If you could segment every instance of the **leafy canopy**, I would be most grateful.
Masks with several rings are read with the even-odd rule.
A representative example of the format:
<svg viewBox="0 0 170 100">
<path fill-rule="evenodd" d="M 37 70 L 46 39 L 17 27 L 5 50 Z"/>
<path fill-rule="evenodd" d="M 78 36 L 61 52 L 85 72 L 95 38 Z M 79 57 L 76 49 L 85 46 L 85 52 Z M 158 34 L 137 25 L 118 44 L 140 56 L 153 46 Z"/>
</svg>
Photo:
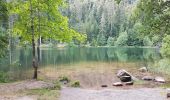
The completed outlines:
<svg viewBox="0 0 170 100">
<path fill-rule="evenodd" d="M 40 34 L 43 38 L 49 39 L 47 38 L 51 38 L 59 41 L 68 42 L 72 40 L 73 38 L 78 40 L 80 41 L 84 41 L 86 37 L 87 36 L 78 33 L 72 29 L 69 28 L 68 21 L 67 17 L 64 17 L 60 12 L 60 8 L 63 7 L 64 7 L 65 3 L 64 4 L 63 0 L 31 0 L 32 4 L 32 5 L 30 5 L 30 0 L 13 0 L 13 1 L 9 3 L 10 14 L 13 15 L 17 15 L 17 21 L 15 22 L 13 32 L 14 30 L 15 35 L 20 36 L 23 41 L 27 41 L 31 42 L 31 18 L 30 13 L 31 15 L 30 6 L 31 6 L 32 6 L 32 10 L 34 22 L 33 21 L 35 35 L 35 39 L 38 39 Z"/>
</svg>

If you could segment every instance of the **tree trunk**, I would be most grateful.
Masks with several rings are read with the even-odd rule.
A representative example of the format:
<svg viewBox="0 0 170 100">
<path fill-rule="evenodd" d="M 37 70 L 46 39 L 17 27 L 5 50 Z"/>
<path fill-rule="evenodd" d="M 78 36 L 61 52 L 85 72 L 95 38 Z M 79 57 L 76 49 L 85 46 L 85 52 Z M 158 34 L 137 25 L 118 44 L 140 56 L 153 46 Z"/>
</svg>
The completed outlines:
<svg viewBox="0 0 170 100">
<path fill-rule="evenodd" d="M 32 4 L 32 0 L 30 0 L 30 10 L 31 24 L 32 38 L 32 55 L 33 53 L 32 65 L 34 69 L 34 72 L 33 79 L 37 79 L 38 76 L 37 73 L 38 66 L 35 54 L 35 39 L 34 26 L 34 20 L 33 11 Z"/>
<path fill-rule="evenodd" d="M 38 37 L 39 37 L 37 45 L 37 51 L 38 61 L 38 65 L 40 62 L 40 46 L 41 42 L 40 29 L 40 10 L 38 6 Z M 39 7 L 39 3 L 38 1 L 38 5 Z"/>
</svg>

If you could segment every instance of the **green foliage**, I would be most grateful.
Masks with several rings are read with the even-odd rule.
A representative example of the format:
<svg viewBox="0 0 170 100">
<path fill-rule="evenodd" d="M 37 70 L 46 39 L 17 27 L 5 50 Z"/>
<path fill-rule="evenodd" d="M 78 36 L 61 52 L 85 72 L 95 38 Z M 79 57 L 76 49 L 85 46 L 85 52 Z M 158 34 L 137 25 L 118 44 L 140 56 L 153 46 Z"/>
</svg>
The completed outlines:
<svg viewBox="0 0 170 100">
<path fill-rule="evenodd" d="M 9 76 L 8 74 L 2 71 L 0 71 L 0 83 L 6 83 L 10 81 Z"/>
<path fill-rule="evenodd" d="M 117 46 L 126 46 L 127 45 L 128 37 L 127 32 L 124 32 L 120 33 L 120 34 L 116 41 L 114 45 Z"/>
<path fill-rule="evenodd" d="M 1 47 L 0 52 L 0 58 L 4 56 L 5 56 L 7 50 L 8 42 L 8 38 L 6 32 L 4 28 L 0 28 L 0 49 Z"/>
<path fill-rule="evenodd" d="M 166 57 L 170 57 L 170 35 L 166 35 L 163 40 L 161 51 L 162 55 Z"/>
<path fill-rule="evenodd" d="M 98 46 L 97 40 L 95 39 L 93 39 L 91 43 L 91 46 L 96 46 L 94 47 Z"/>
<path fill-rule="evenodd" d="M 113 46 L 114 44 L 115 39 L 113 37 L 109 37 L 107 41 L 107 45 L 109 46 Z"/>
<path fill-rule="evenodd" d="M 97 37 L 97 42 L 99 46 L 103 46 L 106 45 L 106 41 L 107 43 L 106 38 L 104 34 L 99 34 Z"/>
<path fill-rule="evenodd" d="M 71 83 L 71 87 L 80 87 L 80 82 L 79 81 L 75 81 Z"/>
<path fill-rule="evenodd" d="M 61 86 L 60 81 L 59 83 L 58 81 L 54 83 L 54 89 L 61 90 Z"/>
<path fill-rule="evenodd" d="M 153 43 L 148 36 L 145 36 L 143 40 L 144 47 L 145 46 L 152 46 L 153 44 Z"/>
<path fill-rule="evenodd" d="M 16 14 L 20 16 L 18 18 L 14 25 L 14 31 L 15 35 L 20 36 L 23 41 L 27 41 L 31 42 L 32 36 L 31 37 L 32 32 L 31 27 L 31 20 L 29 19 L 33 19 L 34 30 L 35 36 L 36 41 L 39 37 L 39 35 L 43 37 L 44 39 L 48 39 L 51 38 L 60 41 L 66 42 L 70 42 L 73 38 L 78 40 L 81 41 L 85 41 L 86 36 L 82 34 L 80 34 L 75 31 L 68 26 L 68 19 L 60 13 L 59 9 L 64 6 L 64 1 L 62 0 L 52 0 L 48 1 L 42 0 L 31 0 L 32 4 L 28 1 L 19 0 L 15 0 L 15 1 L 10 2 L 9 6 L 10 12 L 10 14 Z M 31 5 L 32 7 L 32 14 L 30 10 L 30 9 Z M 31 13 L 33 16 L 31 18 Z"/>
<path fill-rule="evenodd" d="M 7 27 L 8 17 L 8 13 L 6 0 L 0 0 L 0 26 L 1 24 L 3 28 L 4 26 L 5 30 Z"/>
<path fill-rule="evenodd" d="M 94 39 L 98 41 L 101 34 L 105 36 L 106 40 L 105 41 L 107 42 L 109 36 L 114 38 L 118 37 L 119 33 L 122 32 L 126 31 L 126 30 L 128 27 L 128 17 L 131 13 L 132 9 L 135 4 L 134 2 L 137 0 L 130 0 L 131 3 L 128 2 L 123 0 L 102 0 L 98 1 L 90 0 L 85 0 L 79 1 L 81 0 L 68 0 L 68 8 L 62 10 L 62 13 L 68 16 L 70 25 L 71 27 L 80 32 L 88 34 L 87 35 L 87 41 L 88 41 L 92 44 L 94 44 Z M 98 43 L 99 46 L 107 45 L 107 43 Z"/>
<path fill-rule="evenodd" d="M 123 0 L 114 0 L 118 3 L 116 4 L 121 4 L 119 3 Z"/>
<path fill-rule="evenodd" d="M 59 76 L 59 81 L 62 82 L 64 81 L 69 82 L 71 81 L 68 77 L 64 76 L 60 77 Z"/>
<path fill-rule="evenodd" d="M 159 35 L 155 35 L 152 37 L 153 45 L 155 46 L 159 44 L 160 40 L 161 40 Z"/>
<path fill-rule="evenodd" d="M 1 47 L 0 52 L 0 58 L 4 56 L 7 50 L 8 40 L 7 33 L 6 29 L 7 30 L 8 15 L 8 12 L 6 2 L 5 0 L 1 0 L 0 3 L 0 49 Z"/>
<path fill-rule="evenodd" d="M 169 1 L 167 0 L 140 0 L 132 16 L 133 23 L 134 22 L 141 22 L 143 26 L 142 30 L 141 30 L 143 35 L 147 36 L 152 37 L 153 45 L 157 45 L 161 44 L 162 39 L 163 39 L 165 34 L 169 34 L 170 32 L 169 26 L 170 27 L 169 21 L 170 13 Z M 149 39 L 145 38 L 146 41 Z M 154 36 L 156 35 L 157 37 Z M 143 36 L 142 38 L 144 38 Z"/>
<path fill-rule="evenodd" d="M 26 94 L 29 95 L 37 95 L 37 100 L 54 100 L 59 97 L 59 91 L 57 90 L 43 89 L 34 89 L 26 91 Z"/>
</svg>

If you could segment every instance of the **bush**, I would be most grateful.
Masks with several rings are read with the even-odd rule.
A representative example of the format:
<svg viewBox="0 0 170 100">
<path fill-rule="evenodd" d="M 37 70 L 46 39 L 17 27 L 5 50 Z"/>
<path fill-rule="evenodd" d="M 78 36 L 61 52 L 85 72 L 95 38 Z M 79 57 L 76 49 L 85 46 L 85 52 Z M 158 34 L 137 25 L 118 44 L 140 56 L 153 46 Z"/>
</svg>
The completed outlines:
<svg viewBox="0 0 170 100">
<path fill-rule="evenodd" d="M 144 47 L 145 46 L 152 46 L 153 44 L 153 43 L 150 39 L 149 37 L 145 36 L 143 40 Z"/>
<path fill-rule="evenodd" d="M 78 81 L 73 82 L 71 83 L 71 87 L 80 87 L 80 82 Z"/>
<path fill-rule="evenodd" d="M 117 46 L 126 46 L 127 45 L 128 37 L 127 32 L 122 32 L 121 34 L 120 32 L 119 38 L 118 36 L 117 40 L 114 45 Z"/>
<path fill-rule="evenodd" d="M 170 35 L 168 35 L 164 37 L 161 50 L 161 54 L 166 57 L 170 57 Z"/>
<path fill-rule="evenodd" d="M 64 76 L 60 77 L 59 76 L 59 81 L 62 82 L 67 81 L 65 82 L 70 82 L 70 79 L 68 77 Z"/>
<path fill-rule="evenodd" d="M 7 73 L 1 71 L 0 74 L 0 83 L 6 83 L 10 81 L 9 76 Z"/>
<path fill-rule="evenodd" d="M 60 81 L 59 83 L 58 81 L 54 83 L 54 89 L 61 90 L 61 86 Z"/>
</svg>

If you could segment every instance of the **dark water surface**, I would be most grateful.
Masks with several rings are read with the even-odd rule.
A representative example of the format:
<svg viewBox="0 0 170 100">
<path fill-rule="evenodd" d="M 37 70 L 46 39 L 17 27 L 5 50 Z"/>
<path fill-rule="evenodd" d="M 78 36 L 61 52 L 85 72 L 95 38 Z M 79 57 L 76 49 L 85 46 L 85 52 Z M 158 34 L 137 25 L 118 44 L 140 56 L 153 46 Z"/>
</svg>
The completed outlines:
<svg viewBox="0 0 170 100">
<path fill-rule="evenodd" d="M 53 66 L 57 68 L 59 66 L 66 65 L 70 65 L 83 62 L 82 63 L 84 64 L 90 62 L 103 62 L 108 63 L 106 62 L 128 63 L 130 62 L 135 63 L 139 63 L 143 65 L 144 66 L 148 66 L 148 64 L 158 62 L 162 59 L 158 50 L 154 48 L 146 48 L 118 47 L 92 47 L 87 48 L 85 47 L 79 47 L 75 48 L 71 47 L 73 48 L 42 48 L 40 52 L 40 68 L 51 66 Z M 0 71 L 3 72 L 8 73 L 14 77 L 11 79 L 18 79 L 16 78 L 22 79 L 27 78 L 28 73 L 31 73 L 32 67 L 32 53 L 31 49 L 24 49 L 18 48 L 12 52 L 11 56 L 1 59 L 0 66 Z"/>
</svg>

